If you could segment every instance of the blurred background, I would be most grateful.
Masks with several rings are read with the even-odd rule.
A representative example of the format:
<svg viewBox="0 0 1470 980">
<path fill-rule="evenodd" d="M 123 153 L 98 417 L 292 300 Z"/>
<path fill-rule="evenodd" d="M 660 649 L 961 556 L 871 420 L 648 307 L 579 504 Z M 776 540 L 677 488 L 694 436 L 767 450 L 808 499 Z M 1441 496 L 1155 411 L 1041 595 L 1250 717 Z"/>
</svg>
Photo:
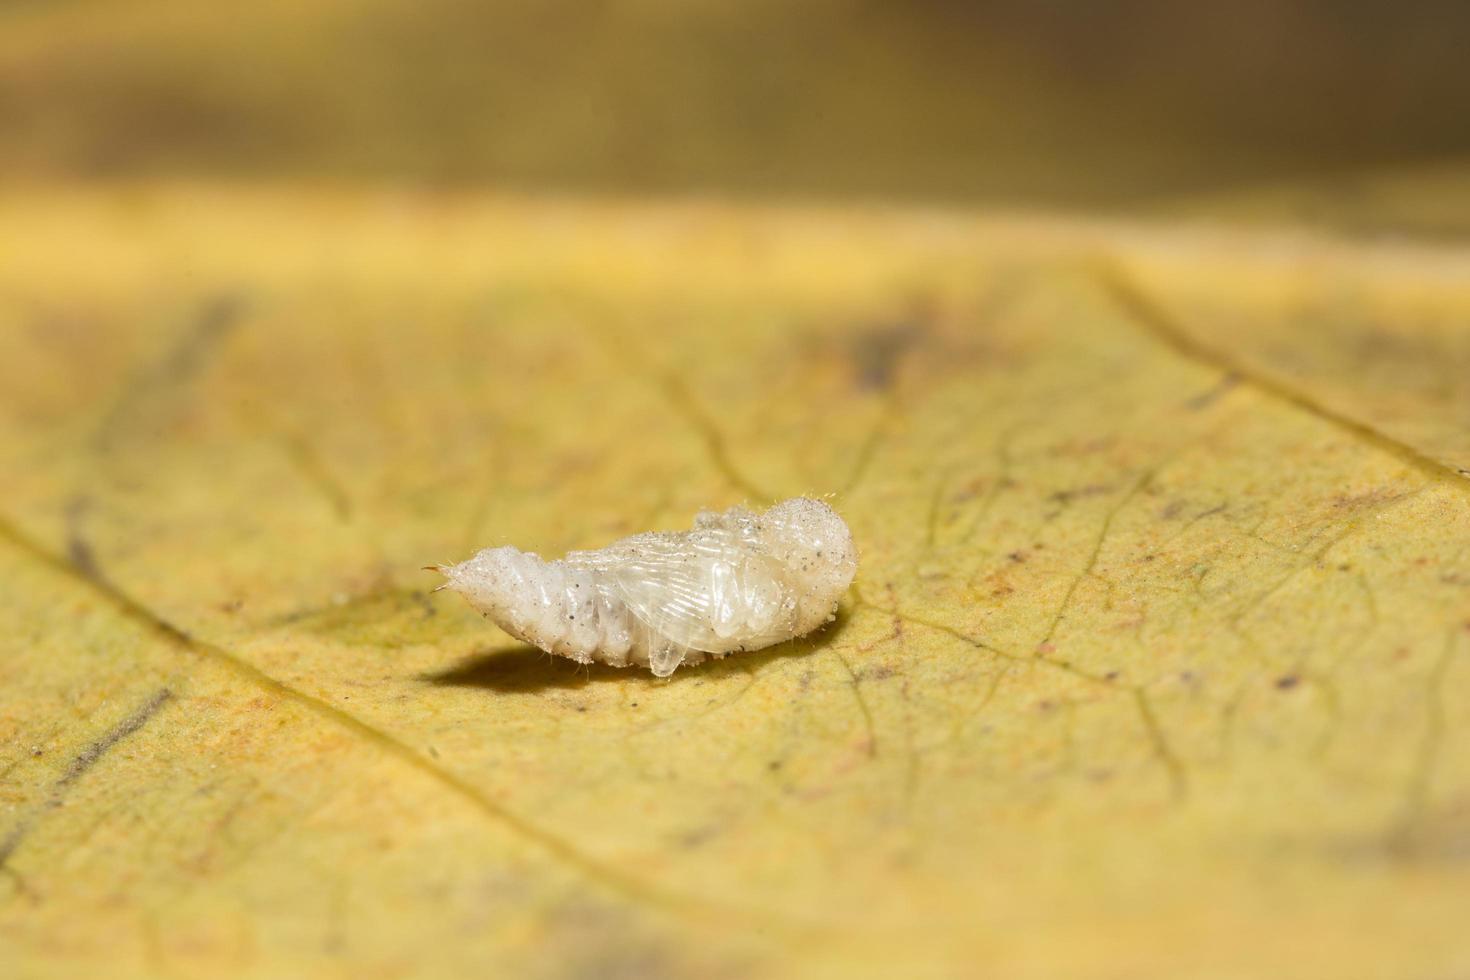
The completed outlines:
<svg viewBox="0 0 1470 980">
<path fill-rule="evenodd" d="M 0 176 L 15 178 L 172 176 L 353 178 L 538 190 L 991 203 L 1119 210 L 1228 192 L 1305 185 L 1340 196 L 1361 192 L 1364 174 L 1459 183 L 1470 151 L 1470 3 L 1391 0 L 1231 0 L 1227 2 L 1036 0 L 801 0 L 261 0 L 201 3 L 196 0 L 0 0 Z M 1455 230 L 1470 210 L 1438 202 L 1398 210 L 1400 220 L 1424 230 Z"/>
</svg>

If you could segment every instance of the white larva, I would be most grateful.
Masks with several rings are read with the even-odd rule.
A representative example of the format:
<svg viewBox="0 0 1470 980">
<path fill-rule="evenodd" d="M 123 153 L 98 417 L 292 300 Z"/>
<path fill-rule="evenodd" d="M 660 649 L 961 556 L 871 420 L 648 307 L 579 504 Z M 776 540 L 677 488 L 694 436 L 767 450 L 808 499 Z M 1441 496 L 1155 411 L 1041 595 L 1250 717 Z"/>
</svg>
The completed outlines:
<svg viewBox="0 0 1470 980">
<path fill-rule="evenodd" d="M 857 554 L 848 526 L 831 507 L 813 498 L 792 498 L 759 513 L 737 506 L 722 512 L 701 512 L 688 532 L 644 532 L 596 550 L 574 551 L 552 562 L 511 547 L 486 549 L 460 564 L 433 567 L 447 576 L 443 587 L 459 592 L 477 610 L 512 635 L 546 651 L 584 663 L 648 666 L 656 676 L 668 677 L 680 666 L 735 652 L 758 649 L 804 635 L 834 618 L 838 603 L 856 574 Z"/>
</svg>

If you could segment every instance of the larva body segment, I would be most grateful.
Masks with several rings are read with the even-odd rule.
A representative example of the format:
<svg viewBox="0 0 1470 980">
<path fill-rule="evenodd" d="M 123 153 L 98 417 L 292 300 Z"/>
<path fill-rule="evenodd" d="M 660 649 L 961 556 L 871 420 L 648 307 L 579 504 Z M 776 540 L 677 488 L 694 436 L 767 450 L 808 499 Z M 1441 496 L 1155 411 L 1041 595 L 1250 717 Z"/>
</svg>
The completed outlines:
<svg viewBox="0 0 1470 980">
<path fill-rule="evenodd" d="M 759 513 L 737 506 L 722 512 L 700 512 L 691 531 L 639 533 L 597 550 L 576 551 L 552 562 L 511 547 L 485 549 L 463 563 L 441 568 L 449 587 L 508 633 L 549 652 L 581 662 L 646 666 L 662 678 L 681 665 L 772 645 L 807 633 L 831 620 L 856 571 L 857 553 L 848 526 L 827 504 L 808 498 L 793 498 Z"/>
</svg>

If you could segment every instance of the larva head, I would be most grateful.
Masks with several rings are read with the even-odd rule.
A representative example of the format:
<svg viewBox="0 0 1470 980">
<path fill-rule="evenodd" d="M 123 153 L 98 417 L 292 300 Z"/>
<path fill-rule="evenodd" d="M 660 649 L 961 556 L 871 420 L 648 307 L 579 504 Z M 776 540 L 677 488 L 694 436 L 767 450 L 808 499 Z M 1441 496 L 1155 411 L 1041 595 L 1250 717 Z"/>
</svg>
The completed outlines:
<svg viewBox="0 0 1470 980">
<path fill-rule="evenodd" d="M 766 548 L 789 572 L 790 581 L 799 591 L 801 631 L 812 629 L 829 619 L 854 577 L 857 569 L 857 552 L 849 527 L 833 509 L 821 501 L 809 498 L 793 498 L 771 507 L 760 517 L 761 535 Z"/>
</svg>

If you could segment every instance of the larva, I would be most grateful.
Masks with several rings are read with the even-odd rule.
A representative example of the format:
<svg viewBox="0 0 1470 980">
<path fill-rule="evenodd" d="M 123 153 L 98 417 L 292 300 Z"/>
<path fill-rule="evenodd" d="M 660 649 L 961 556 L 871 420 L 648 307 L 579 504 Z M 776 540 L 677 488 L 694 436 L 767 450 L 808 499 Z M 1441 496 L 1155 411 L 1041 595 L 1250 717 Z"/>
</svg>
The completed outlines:
<svg viewBox="0 0 1470 980">
<path fill-rule="evenodd" d="M 572 552 L 551 562 L 511 547 L 485 549 L 460 564 L 431 567 L 447 576 L 445 584 L 508 633 L 543 650 L 584 663 L 648 666 L 659 678 L 671 675 L 678 667 L 735 652 L 758 649 L 804 635 L 834 618 L 837 605 L 856 573 L 857 554 L 849 527 L 831 507 L 813 498 L 793 498 L 759 513 L 737 506 L 721 512 L 701 511 L 690 531 L 637 533 L 600 549 Z"/>
</svg>

